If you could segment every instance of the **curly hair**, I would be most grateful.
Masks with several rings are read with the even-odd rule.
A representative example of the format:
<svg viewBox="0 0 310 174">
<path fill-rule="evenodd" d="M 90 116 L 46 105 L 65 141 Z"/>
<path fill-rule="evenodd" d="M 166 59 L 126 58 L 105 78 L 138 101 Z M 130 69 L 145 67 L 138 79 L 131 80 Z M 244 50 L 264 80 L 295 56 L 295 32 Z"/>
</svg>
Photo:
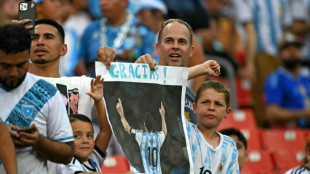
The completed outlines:
<svg viewBox="0 0 310 174">
<path fill-rule="evenodd" d="M 31 36 L 28 30 L 26 29 L 25 29 L 24 25 L 20 24 L 8 24 L 6 25 L 0 26 L 0 41 L 1 39 L 0 46 L 0 50 L 6 53 L 7 54 L 13 54 L 22 52 L 26 50 L 30 51 L 31 41 Z"/>
</svg>

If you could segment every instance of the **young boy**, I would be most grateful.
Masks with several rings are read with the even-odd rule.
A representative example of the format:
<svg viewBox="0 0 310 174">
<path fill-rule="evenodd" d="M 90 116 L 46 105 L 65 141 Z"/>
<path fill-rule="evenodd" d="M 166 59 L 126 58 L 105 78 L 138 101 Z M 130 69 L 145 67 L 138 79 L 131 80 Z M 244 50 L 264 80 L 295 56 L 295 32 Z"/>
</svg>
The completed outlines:
<svg viewBox="0 0 310 174">
<path fill-rule="evenodd" d="M 217 129 L 222 120 L 228 116 L 231 111 L 230 104 L 230 92 L 222 83 L 215 81 L 208 81 L 201 84 L 196 94 L 195 103 L 193 104 L 194 112 L 197 116 L 197 126 L 187 121 L 187 127 L 188 135 L 194 167 L 195 173 L 200 174 L 208 173 L 229 174 L 239 174 L 238 157 L 238 152 L 235 143 L 233 139 L 220 133 L 216 132 Z"/>
<path fill-rule="evenodd" d="M 97 76 L 95 80 L 94 78 L 91 83 L 91 87 L 92 91 L 86 93 L 93 98 L 96 107 L 98 118 L 100 131 L 94 141 L 94 132 L 91 120 L 87 116 L 80 114 L 73 114 L 69 116 L 69 118 L 73 132 L 74 140 L 74 156 L 72 160 L 68 165 L 58 164 L 57 169 L 57 174 L 67 174 L 86 173 L 90 172 L 95 173 L 101 173 L 101 166 L 105 157 L 105 152 L 108 146 L 111 136 L 111 130 L 107 120 L 104 103 L 102 99 L 103 97 L 103 87 L 102 83 L 104 79 L 100 80 L 101 76 Z"/>
</svg>

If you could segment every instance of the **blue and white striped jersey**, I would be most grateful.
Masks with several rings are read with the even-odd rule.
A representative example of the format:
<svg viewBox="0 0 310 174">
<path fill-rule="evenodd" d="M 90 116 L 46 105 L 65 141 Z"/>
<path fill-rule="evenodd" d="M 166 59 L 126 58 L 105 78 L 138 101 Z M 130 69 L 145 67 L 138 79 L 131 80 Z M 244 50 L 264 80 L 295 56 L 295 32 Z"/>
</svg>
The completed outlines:
<svg viewBox="0 0 310 174">
<path fill-rule="evenodd" d="M 302 21 L 306 23 L 309 23 L 310 21 L 310 0 L 294 0 L 292 1 L 291 2 L 291 8 L 293 19 L 294 20 L 298 21 Z M 302 49 L 303 56 L 309 60 L 310 60 L 310 34 L 309 32 L 305 35 L 307 36 L 302 38 L 304 39 L 303 41 L 304 45 Z"/>
<path fill-rule="evenodd" d="M 187 130 L 191 153 L 194 166 L 194 173 L 197 174 L 205 173 L 220 174 L 239 174 L 238 155 L 238 151 L 235 143 L 233 139 L 225 135 L 218 133 L 220 137 L 220 142 L 218 146 L 214 148 L 206 141 L 203 135 L 199 130 L 196 125 L 186 121 Z"/>
<path fill-rule="evenodd" d="M 237 0 L 238 4 L 240 4 L 236 7 L 237 17 L 237 21 L 245 22 L 249 21 L 254 23 L 255 28 L 257 37 L 257 51 L 266 53 L 270 55 L 276 56 L 277 54 L 278 44 L 282 38 L 284 29 L 292 25 L 292 17 L 289 5 L 287 0 Z M 248 6 L 246 9 L 244 5 Z M 245 10 L 241 10 L 242 7 Z"/>
<path fill-rule="evenodd" d="M 160 149 L 165 139 L 165 135 L 164 131 L 156 132 L 145 132 L 141 130 L 131 129 L 131 134 L 135 135 L 135 138 L 139 145 L 141 156 L 145 172 L 146 173 L 162 174 L 160 163 Z"/>
<path fill-rule="evenodd" d="M 286 172 L 284 173 L 287 174 L 309 174 L 310 173 L 310 169 L 304 165 L 300 166 L 299 166 L 289 170 Z"/>
</svg>

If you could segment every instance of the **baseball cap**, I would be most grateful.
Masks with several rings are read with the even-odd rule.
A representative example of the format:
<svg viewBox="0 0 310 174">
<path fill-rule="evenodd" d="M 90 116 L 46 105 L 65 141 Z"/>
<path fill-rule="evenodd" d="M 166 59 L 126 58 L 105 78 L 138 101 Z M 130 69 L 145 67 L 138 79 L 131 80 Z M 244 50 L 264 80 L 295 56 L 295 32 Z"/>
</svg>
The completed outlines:
<svg viewBox="0 0 310 174">
<path fill-rule="evenodd" d="M 302 48 L 302 44 L 297 38 L 294 34 L 290 33 L 285 33 L 282 39 L 279 44 L 279 50 L 281 50 L 289 46 L 293 45 L 300 48 L 301 46 Z"/>
<path fill-rule="evenodd" d="M 33 0 L 33 2 L 38 3 L 36 4 L 43 2 L 43 0 Z"/>
<path fill-rule="evenodd" d="M 142 8 L 155 9 L 156 9 L 161 11 L 163 15 L 167 15 L 168 11 L 167 6 L 162 0 L 136 0 L 137 9 L 136 12 L 139 12 Z"/>
</svg>

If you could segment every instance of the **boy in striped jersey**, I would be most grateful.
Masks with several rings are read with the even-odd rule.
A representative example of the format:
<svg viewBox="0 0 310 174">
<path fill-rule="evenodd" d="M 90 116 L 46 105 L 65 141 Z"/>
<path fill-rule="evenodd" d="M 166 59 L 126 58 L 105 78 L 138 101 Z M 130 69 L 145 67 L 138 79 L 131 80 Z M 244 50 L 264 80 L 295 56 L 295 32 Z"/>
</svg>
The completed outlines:
<svg viewBox="0 0 310 174">
<path fill-rule="evenodd" d="M 117 111 L 121 117 L 121 121 L 123 125 L 126 132 L 134 136 L 139 145 L 141 156 L 143 162 L 144 170 L 145 173 L 153 173 L 160 174 L 162 173 L 160 163 L 160 149 L 164 141 L 167 134 L 167 130 L 165 118 L 165 110 L 163 105 L 161 101 L 161 106 L 159 109 L 160 114 L 162 119 L 162 131 L 158 132 L 153 132 L 153 119 L 151 114 L 147 112 L 145 115 L 146 117 L 144 124 L 145 130 L 140 130 L 132 128 L 131 127 L 128 123 L 124 115 L 124 113 L 121 99 L 119 98 L 118 97 L 118 102 L 116 106 Z"/>
<path fill-rule="evenodd" d="M 194 112 L 197 116 L 197 125 L 191 123 L 186 120 L 188 136 L 194 167 L 194 173 L 204 174 L 208 173 L 213 174 L 239 174 L 238 157 L 238 151 L 235 143 L 233 139 L 216 131 L 223 119 L 226 118 L 231 111 L 230 104 L 230 92 L 222 83 L 215 81 L 207 81 L 202 83 L 196 94 L 195 103 L 193 104 Z"/>
</svg>

